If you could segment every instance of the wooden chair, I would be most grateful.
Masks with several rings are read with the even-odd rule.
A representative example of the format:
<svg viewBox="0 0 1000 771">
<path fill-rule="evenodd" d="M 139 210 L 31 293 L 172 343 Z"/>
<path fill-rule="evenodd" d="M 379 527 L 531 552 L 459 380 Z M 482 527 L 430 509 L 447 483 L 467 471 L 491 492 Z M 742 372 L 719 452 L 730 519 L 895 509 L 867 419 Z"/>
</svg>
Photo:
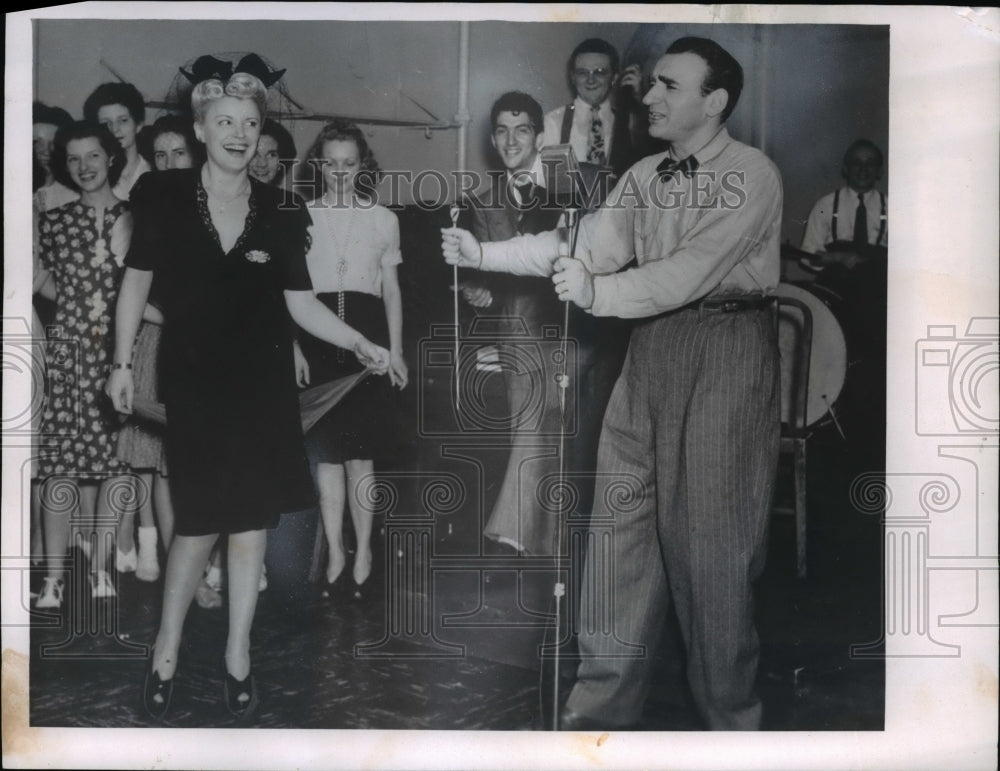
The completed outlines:
<svg viewBox="0 0 1000 771">
<path fill-rule="evenodd" d="M 787 406 L 783 404 L 779 457 L 791 456 L 793 465 L 794 507 L 775 507 L 776 512 L 795 514 L 797 576 L 802 580 L 806 577 L 807 513 L 807 475 L 806 470 L 808 430 L 807 414 L 809 375 L 813 330 L 813 320 L 810 308 L 801 300 L 779 295 L 777 319 L 781 341 L 782 398 L 788 400 Z"/>
</svg>

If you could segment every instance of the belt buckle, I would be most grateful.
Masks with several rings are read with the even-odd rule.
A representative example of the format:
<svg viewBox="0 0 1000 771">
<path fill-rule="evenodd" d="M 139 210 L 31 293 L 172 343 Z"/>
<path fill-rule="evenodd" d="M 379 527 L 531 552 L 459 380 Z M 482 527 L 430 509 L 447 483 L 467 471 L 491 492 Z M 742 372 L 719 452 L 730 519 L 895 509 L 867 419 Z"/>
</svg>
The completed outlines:
<svg viewBox="0 0 1000 771">
<path fill-rule="evenodd" d="M 736 300 L 726 300 L 721 303 L 720 310 L 725 313 L 735 312 L 741 310 L 744 306 L 742 301 Z"/>
</svg>

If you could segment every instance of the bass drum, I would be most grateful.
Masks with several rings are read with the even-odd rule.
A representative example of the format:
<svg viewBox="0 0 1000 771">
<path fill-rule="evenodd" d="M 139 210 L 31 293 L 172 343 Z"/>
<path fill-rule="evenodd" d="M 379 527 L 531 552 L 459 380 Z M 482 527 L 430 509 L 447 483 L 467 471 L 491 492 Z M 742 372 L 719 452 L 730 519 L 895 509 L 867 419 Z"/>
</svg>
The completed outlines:
<svg viewBox="0 0 1000 771">
<path fill-rule="evenodd" d="M 807 306 L 812 316 L 812 336 L 806 405 L 806 425 L 813 425 L 829 414 L 836 415 L 834 408 L 844 386 L 847 368 L 847 346 L 842 328 L 829 304 L 812 291 L 794 284 L 780 283 L 775 293 L 777 296 L 799 300 Z M 778 341 L 781 360 L 781 418 L 783 423 L 792 425 L 792 409 L 794 402 L 794 363 L 797 350 L 802 341 L 803 330 L 800 311 L 795 307 L 779 308 L 778 323 Z"/>
</svg>

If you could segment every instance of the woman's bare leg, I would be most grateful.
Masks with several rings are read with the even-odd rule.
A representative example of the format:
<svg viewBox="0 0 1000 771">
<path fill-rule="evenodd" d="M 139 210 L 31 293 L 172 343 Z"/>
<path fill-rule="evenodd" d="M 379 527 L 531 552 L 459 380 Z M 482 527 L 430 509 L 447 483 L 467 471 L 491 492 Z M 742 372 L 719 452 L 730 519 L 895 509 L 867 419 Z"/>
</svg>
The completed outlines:
<svg viewBox="0 0 1000 771">
<path fill-rule="evenodd" d="M 371 504 L 371 496 L 366 493 L 366 488 L 374 481 L 373 476 L 374 465 L 372 460 L 362 460 L 350 460 L 345 463 L 348 495 L 352 520 L 357 538 L 357 549 L 353 569 L 353 576 L 356 584 L 363 584 L 370 574 L 372 563 L 371 536 L 373 525 L 374 510 Z"/>
<path fill-rule="evenodd" d="M 169 550 L 172 541 L 174 528 L 174 510 L 171 497 L 168 477 L 156 471 L 153 482 L 153 502 L 161 541 L 165 550 Z"/>
<path fill-rule="evenodd" d="M 319 506 L 329 550 L 328 564 L 326 574 L 328 583 L 332 583 L 341 574 L 346 561 L 343 540 L 343 518 L 346 494 L 344 466 L 340 464 L 318 463 L 316 473 L 316 478 L 319 497 Z"/>
<path fill-rule="evenodd" d="M 82 502 L 82 492 L 77 482 L 72 479 L 50 477 L 42 484 L 41 495 L 41 506 L 44 535 L 44 552 L 48 577 L 55 579 L 62 578 L 70 537 L 70 515 L 79 509 Z"/>
<path fill-rule="evenodd" d="M 170 679 L 176 670 L 178 654 L 185 617 L 214 543 L 218 537 L 217 533 L 212 535 L 186 536 L 178 535 L 173 539 L 167 561 L 163 603 L 160 625 L 153 654 L 153 669 L 163 681 Z"/>
<path fill-rule="evenodd" d="M 230 534 L 228 546 L 228 561 L 229 631 L 226 648 L 226 660 L 228 673 L 238 680 L 245 680 L 250 670 L 250 633 L 258 596 L 258 584 L 263 566 L 266 543 L 266 529 Z"/>
</svg>

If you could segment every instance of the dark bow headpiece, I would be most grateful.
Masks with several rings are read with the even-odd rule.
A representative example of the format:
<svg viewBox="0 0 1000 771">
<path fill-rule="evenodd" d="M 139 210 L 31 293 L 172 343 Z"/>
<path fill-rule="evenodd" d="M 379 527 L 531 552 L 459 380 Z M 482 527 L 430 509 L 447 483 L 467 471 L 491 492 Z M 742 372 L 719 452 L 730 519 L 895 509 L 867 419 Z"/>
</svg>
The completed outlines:
<svg viewBox="0 0 1000 771">
<path fill-rule="evenodd" d="M 253 53 L 244 56 L 234 67 L 230 62 L 219 59 L 211 55 L 203 55 L 194 62 L 189 73 L 182 68 L 178 69 L 193 85 L 209 79 L 217 79 L 225 83 L 234 73 L 243 72 L 253 75 L 262 81 L 265 87 L 270 87 L 284 75 L 285 69 L 271 71 L 261 57 Z"/>
<path fill-rule="evenodd" d="M 244 56 L 237 64 L 234 69 L 234 72 L 244 72 L 255 76 L 262 81 L 265 87 L 270 87 L 280 80 L 286 71 L 285 69 L 271 71 L 261 57 L 254 53 L 251 53 Z"/>
</svg>

